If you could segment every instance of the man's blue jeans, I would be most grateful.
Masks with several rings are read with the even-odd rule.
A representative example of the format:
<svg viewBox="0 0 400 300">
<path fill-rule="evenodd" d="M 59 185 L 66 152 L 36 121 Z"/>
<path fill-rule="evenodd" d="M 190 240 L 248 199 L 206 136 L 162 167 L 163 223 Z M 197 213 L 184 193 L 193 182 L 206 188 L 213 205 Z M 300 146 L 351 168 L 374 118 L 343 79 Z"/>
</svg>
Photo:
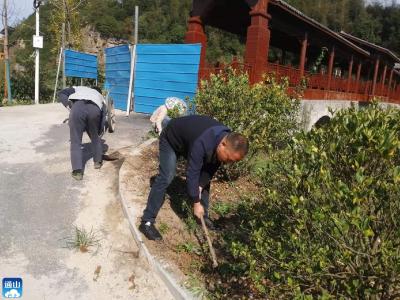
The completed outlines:
<svg viewBox="0 0 400 300">
<path fill-rule="evenodd" d="M 156 177 L 151 189 L 148 199 L 147 205 L 143 213 L 142 222 L 149 222 L 154 223 L 158 213 L 164 203 L 166 190 L 175 177 L 176 171 L 177 155 L 163 134 L 162 136 L 161 134 L 159 142 L 159 173 Z M 207 214 L 209 203 L 209 184 L 203 188 L 201 202 Z"/>
</svg>

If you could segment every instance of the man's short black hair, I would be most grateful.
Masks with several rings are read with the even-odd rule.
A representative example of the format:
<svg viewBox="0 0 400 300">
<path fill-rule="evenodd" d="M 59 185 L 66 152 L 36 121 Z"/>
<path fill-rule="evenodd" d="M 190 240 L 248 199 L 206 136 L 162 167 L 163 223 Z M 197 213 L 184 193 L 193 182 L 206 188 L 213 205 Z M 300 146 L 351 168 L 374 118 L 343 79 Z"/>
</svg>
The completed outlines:
<svg viewBox="0 0 400 300">
<path fill-rule="evenodd" d="M 245 156 L 248 152 L 249 148 L 249 143 L 247 138 L 241 134 L 235 132 L 231 132 L 226 136 L 226 140 L 232 150 L 236 152 L 240 152 L 244 154 Z"/>
</svg>

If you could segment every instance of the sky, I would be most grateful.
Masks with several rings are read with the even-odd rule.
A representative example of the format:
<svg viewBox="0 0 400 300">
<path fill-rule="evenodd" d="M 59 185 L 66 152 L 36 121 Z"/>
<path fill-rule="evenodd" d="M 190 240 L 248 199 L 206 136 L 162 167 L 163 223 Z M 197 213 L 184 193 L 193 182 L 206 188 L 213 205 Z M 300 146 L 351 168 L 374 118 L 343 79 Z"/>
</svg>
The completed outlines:
<svg viewBox="0 0 400 300">
<path fill-rule="evenodd" d="M 7 0 L 7 4 L 9 5 L 10 25 L 14 25 L 18 23 L 23 19 L 27 17 L 32 13 L 33 13 L 33 0 Z M 0 6 L 1 10 L 3 9 L 4 1 L 5 0 L 0 0 Z"/>
</svg>

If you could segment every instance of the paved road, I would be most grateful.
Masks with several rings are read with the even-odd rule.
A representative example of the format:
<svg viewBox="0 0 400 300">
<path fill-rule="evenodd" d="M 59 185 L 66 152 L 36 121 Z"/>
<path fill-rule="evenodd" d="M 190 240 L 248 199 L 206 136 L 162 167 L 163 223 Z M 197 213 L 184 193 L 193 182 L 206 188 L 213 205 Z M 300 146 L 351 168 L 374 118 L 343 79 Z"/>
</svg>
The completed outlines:
<svg viewBox="0 0 400 300">
<path fill-rule="evenodd" d="M 170 298 L 166 289 L 159 281 L 136 256 L 137 247 L 133 243 L 117 197 L 116 177 L 120 162 L 106 162 L 101 170 L 94 170 L 92 160 L 87 160 L 84 181 L 78 182 L 70 177 L 69 147 L 69 136 L 68 125 L 61 122 L 68 116 L 68 111 L 59 104 L 0 108 L 0 280 L 5 277 L 22 277 L 24 282 L 24 299 L 164 299 Z M 128 118 L 121 114 L 117 118 L 117 132 L 105 136 L 110 151 L 131 145 L 139 144 L 149 129 L 149 123 L 146 117 L 137 114 Z M 94 230 L 100 243 L 89 252 L 85 253 L 65 248 L 66 239 L 70 237 L 75 225 Z M 100 266 L 100 272 L 98 276 L 94 273 Z"/>
</svg>

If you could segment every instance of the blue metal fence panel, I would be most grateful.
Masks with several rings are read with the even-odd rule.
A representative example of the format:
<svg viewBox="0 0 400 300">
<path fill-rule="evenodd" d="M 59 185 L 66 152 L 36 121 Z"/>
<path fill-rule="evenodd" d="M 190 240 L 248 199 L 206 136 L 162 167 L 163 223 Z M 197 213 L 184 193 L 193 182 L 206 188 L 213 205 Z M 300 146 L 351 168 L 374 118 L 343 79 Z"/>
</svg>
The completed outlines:
<svg viewBox="0 0 400 300">
<path fill-rule="evenodd" d="M 122 45 L 105 49 L 105 57 L 106 61 L 105 66 L 105 88 L 110 91 L 110 95 L 114 101 L 115 108 L 122 110 L 126 110 L 129 87 L 131 56 L 130 50 L 128 45 Z"/>
<path fill-rule="evenodd" d="M 68 77 L 73 77 L 86 78 L 97 79 L 98 72 L 97 67 L 97 56 L 95 55 L 89 54 L 68 49 L 64 50 L 65 64 L 65 75 Z"/>
<path fill-rule="evenodd" d="M 197 86 L 201 46 L 200 44 L 153 44 L 149 45 L 141 44 L 137 46 L 137 54 L 135 71 L 134 94 L 134 107 L 136 112 L 147 113 L 152 113 L 158 106 L 162 105 L 167 97 L 178 97 L 184 99 L 187 97 L 192 98 L 195 94 Z"/>
</svg>

